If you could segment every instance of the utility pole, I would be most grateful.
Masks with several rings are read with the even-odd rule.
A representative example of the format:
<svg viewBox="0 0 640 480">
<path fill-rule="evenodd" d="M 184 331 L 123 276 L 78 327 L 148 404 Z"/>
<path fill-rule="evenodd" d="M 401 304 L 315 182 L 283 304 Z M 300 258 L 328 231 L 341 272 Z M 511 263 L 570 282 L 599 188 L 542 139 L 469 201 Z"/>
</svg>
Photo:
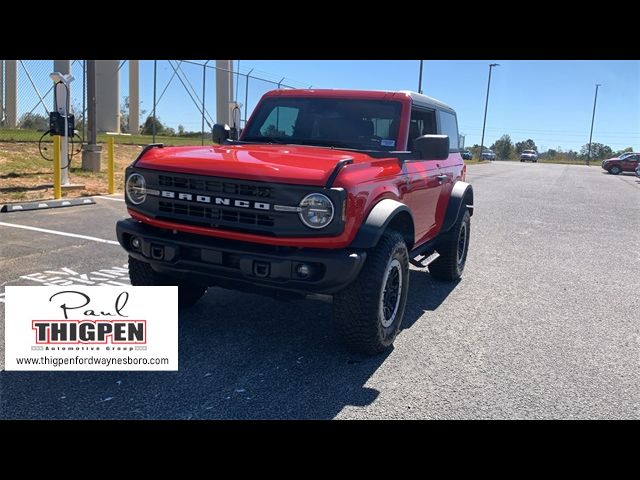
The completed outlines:
<svg viewBox="0 0 640 480">
<path fill-rule="evenodd" d="M 153 111 L 152 134 L 152 143 L 155 143 L 156 139 L 156 97 L 157 75 L 157 60 L 154 60 L 153 77 Z"/>
<path fill-rule="evenodd" d="M 87 72 L 87 101 L 88 99 L 87 113 L 88 143 L 83 145 L 82 158 L 82 169 L 92 171 L 100 171 L 101 153 L 102 146 L 97 144 L 97 113 L 96 90 L 96 60 L 86 60 Z"/>
<path fill-rule="evenodd" d="M 201 130 L 201 145 L 204 146 L 204 141 L 205 135 L 204 131 L 205 115 L 205 103 L 206 87 L 205 89 L 206 83 L 206 71 L 207 65 L 211 60 L 207 60 L 203 66 L 203 79 L 202 84 L 203 82 L 202 95 L 202 107 Z"/>
<path fill-rule="evenodd" d="M 594 123 L 596 108 L 597 97 L 598 93 L 598 89 L 601 84 L 596 84 L 595 94 L 594 101 L 592 119 L 589 144 L 586 165 L 589 166 L 590 164 L 591 149 L 592 143 L 592 138 Z"/>
<path fill-rule="evenodd" d="M 423 67 L 423 60 L 420 60 L 419 77 L 418 89 L 418 93 L 422 94 L 423 93 L 422 89 L 422 85 Z"/>
<path fill-rule="evenodd" d="M 479 156 L 479 160 L 482 160 L 483 146 L 485 132 L 487 113 L 490 87 L 492 68 L 500 65 L 495 63 L 489 65 L 489 73 L 487 89 L 486 96 L 485 108 L 483 125 L 481 141 Z"/>
</svg>

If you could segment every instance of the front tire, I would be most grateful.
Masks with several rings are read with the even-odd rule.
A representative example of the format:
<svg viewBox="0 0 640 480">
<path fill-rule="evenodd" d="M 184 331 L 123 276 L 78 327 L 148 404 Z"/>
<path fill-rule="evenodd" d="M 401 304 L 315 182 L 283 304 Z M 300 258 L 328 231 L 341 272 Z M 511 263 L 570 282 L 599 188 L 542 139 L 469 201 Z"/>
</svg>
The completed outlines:
<svg viewBox="0 0 640 480">
<path fill-rule="evenodd" d="M 174 277 L 156 272 L 148 263 L 140 261 L 130 256 L 128 262 L 130 282 L 132 286 L 167 286 L 178 285 L 178 303 L 179 307 L 184 308 L 192 306 L 203 296 L 207 289 L 206 286 L 180 280 Z"/>
<path fill-rule="evenodd" d="M 457 280 L 461 277 L 465 267 L 470 237 L 470 216 L 469 212 L 466 208 L 464 212 L 460 217 L 452 228 L 437 245 L 436 249 L 440 256 L 431 263 L 428 268 L 432 276 L 438 279 L 449 281 Z"/>
<path fill-rule="evenodd" d="M 616 166 L 614 166 L 609 169 L 609 173 L 615 175 L 617 175 L 622 172 L 621 171 L 620 167 Z"/>
<path fill-rule="evenodd" d="M 395 231 L 387 231 L 383 235 L 378 244 L 370 253 L 363 268 L 355 282 L 333 296 L 333 317 L 340 338 L 350 350 L 368 355 L 373 355 L 390 348 L 398 332 L 403 319 L 407 298 L 409 283 L 409 263 L 407 247 L 401 234 Z"/>
</svg>

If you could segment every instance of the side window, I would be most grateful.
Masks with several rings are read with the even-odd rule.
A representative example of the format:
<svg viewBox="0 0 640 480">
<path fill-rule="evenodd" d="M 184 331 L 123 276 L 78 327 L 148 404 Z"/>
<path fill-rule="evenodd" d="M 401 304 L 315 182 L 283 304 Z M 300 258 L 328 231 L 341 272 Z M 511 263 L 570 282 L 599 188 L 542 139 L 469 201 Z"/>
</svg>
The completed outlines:
<svg viewBox="0 0 640 480">
<path fill-rule="evenodd" d="M 260 135 L 271 137 L 280 137 L 291 136 L 293 135 L 294 127 L 299 112 L 298 108 L 287 107 L 283 106 L 278 106 L 271 111 L 260 130 Z"/>
<path fill-rule="evenodd" d="M 410 152 L 413 148 L 413 140 L 418 137 L 429 134 L 436 134 L 435 110 L 418 110 L 416 109 L 411 111 L 411 118 L 409 127 L 408 146 Z"/>
<path fill-rule="evenodd" d="M 458 150 L 459 146 L 458 145 L 459 137 L 458 133 L 457 120 L 455 115 L 451 113 L 443 111 L 439 111 L 440 123 L 441 134 L 449 136 L 449 140 L 450 150 Z"/>
</svg>

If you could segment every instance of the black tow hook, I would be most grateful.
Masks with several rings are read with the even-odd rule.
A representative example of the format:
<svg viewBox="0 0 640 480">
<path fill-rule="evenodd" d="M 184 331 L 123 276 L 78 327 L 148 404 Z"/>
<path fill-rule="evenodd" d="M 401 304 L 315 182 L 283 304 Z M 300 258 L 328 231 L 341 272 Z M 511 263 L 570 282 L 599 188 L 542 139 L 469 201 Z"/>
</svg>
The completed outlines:
<svg viewBox="0 0 640 480">
<path fill-rule="evenodd" d="M 269 276 L 270 274 L 270 263 L 266 262 L 256 261 L 254 261 L 253 267 L 253 271 L 254 275 L 258 277 L 265 278 Z"/>
</svg>

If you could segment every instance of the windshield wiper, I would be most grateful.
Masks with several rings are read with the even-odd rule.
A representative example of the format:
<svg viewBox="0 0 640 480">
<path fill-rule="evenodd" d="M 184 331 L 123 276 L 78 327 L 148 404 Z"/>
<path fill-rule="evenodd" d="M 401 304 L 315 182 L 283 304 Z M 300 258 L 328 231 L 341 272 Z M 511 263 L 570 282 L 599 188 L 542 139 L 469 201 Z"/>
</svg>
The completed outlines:
<svg viewBox="0 0 640 480">
<path fill-rule="evenodd" d="M 252 137 L 247 137 L 242 140 L 247 141 L 254 141 L 262 143 L 284 144 L 288 143 L 287 142 L 280 138 L 275 137 L 261 136 L 256 136 Z"/>
<path fill-rule="evenodd" d="M 295 139 L 296 143 L 306 145 L 314 145 L 331 147 L 340 148 L 346 148 L 354 150 L 359 150 L 351 143 L 340 141 L 333 140 L 313 139 Z"/>
</svg>

